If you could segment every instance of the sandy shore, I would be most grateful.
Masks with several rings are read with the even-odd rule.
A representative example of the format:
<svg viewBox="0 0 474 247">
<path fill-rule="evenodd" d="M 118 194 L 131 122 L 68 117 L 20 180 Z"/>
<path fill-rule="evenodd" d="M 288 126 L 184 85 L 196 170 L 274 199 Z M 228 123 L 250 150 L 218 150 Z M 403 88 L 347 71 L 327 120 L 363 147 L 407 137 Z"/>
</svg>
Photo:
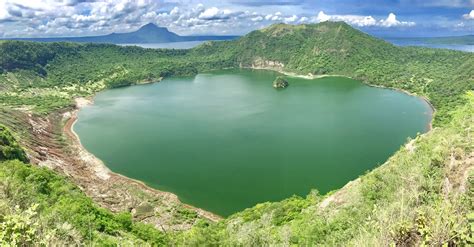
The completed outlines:
<svg viewBox="0 0 474 247">
<path fill-rule="evenodd" d="M 77 114 L 80 109 L 88 105 L 92 104 L 92 101 L 84 98 L 76 98 L 75 101 L 76 107 L 75 111 L 69 112 L 69 118 L 66 122 L 63 129 L 65 134 L 72 140 L 74 145 L 79 149 L 80 158 L 90 166 L 92 167 L 98 177 L 105 180 L 110 178 L 112 172 L 105 165 L 102 160 L 99 159 L 92 154 L 87 151 L 83 146 L 78 135 L 74 132 L 73 127 L 77 120 Z"/>
<path fill-rule="evenodd" d="M 213 213 L 207 211 L 181 202 L 178 197 L 174 193 L 158 190 L 150 187 L 143 182 L 111 171 L 104 163 L 104 162 L 86 150 L 83 146 L 78 135 L 75 132 L 73 128 L 78 119 L 77 115 L 80 109 L 88 105 L 94 104 L 92 100 L 84 98 L 75 98 L 76 108 L 75 110 L 65 113 L 65 118 L 67 118 L 62 131 L 70 138 L 75 148 L 79 149 L 79 158 L 95 171 L 95 175 L 104 181 L 118 179 L 125 181 L 127 183 L 137 186 L 142 190 L 159 196 L 160 197 L 171 198 L 171 200 L 175 200 L 183 206 L 191 210 L 196 211 L 199 215 L 212 221 L 216 222 L 222 219 L 222 217 Z"/>
<path fill-rule="evenodd" d="M 289 72 L 282 70 L 278 67 L 266 67 L 256 66 L 253 66 L 249 67 L 242 67 L 240 68 L 246 69 L 261 70 L 265 70 L 274 71 L 282 74 L 288 76 L 297 78 L 308 79 L 308 80 L 315 79 L 323 78 L 328 77 L 346 77 L 348 76 L 340 75 L 316 75 L 309 73 L 307 75 L 303 75 L 291 72 Z"/>
</svg>

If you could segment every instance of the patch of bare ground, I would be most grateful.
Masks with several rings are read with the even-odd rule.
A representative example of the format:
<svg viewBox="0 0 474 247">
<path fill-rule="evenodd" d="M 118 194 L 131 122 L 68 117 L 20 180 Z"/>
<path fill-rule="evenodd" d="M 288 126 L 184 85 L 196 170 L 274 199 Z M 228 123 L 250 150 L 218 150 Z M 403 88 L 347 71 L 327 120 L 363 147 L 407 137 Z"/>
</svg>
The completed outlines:
<svg viewBox="0 0 474 247">
<path fill-rule="evenodd" d="M 468 153 L 469 154 L 464 153 L 462 149 L 458 148 L 452 150 L 451 154 L 445 168 L 445 176 L 443 186 L 443 191 L 446 197 L 451 194 L 454 193 L 454 194 L 465 193 L 468 186 L 469 175 L 474 166 L 474 152 Z"/>
<path fill-rule="evenodd" d="M 103 162 L 83 148 L 76 134 L 71 130 L 76 119 L 79 108 L 90 103 L 85 99 L 76 99 L 76 108 L 61 112 L 53 113 L 47 116 L 37 116 L 27 112 L 4 109 L 0 111 L 0 121 L 11 128 L 18 136 L 21 143 L 25 148 L 32 164 L 47 167 L 67 176 L 98 204 L 115 212 L 131 212 L 135 220 L 153 224 L 159 229 L 166 231 L 183 230 L 188 229 L 199 219 L 206 219 L 212 221 L 217 221 L 221 219 L 218 215 L 181 203 L 176 195 L 151 188 L 139 181 L 131 179 L 111 171 L 105 166 Z M 182 211 L 196 211 L 196 217 L 182 218 Z"/>
</svg>

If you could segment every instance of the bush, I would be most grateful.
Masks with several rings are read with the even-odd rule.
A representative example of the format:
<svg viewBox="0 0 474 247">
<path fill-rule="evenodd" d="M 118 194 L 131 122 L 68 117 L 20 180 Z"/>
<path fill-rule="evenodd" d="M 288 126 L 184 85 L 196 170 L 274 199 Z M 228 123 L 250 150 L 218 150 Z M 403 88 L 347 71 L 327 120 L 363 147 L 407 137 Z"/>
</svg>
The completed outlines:
<svg viewBox="0 0 474 247">
<path fill-rule="evenodd" d="M 24 162 L 28 162 L 28 159 L 25 152 L 24 151 L 20 146 L 13 136 L 8 128 L 3 125 L 0 124 L 0 161 L 5 160 L 12 160 L 17 159 Z"/>
</svg>

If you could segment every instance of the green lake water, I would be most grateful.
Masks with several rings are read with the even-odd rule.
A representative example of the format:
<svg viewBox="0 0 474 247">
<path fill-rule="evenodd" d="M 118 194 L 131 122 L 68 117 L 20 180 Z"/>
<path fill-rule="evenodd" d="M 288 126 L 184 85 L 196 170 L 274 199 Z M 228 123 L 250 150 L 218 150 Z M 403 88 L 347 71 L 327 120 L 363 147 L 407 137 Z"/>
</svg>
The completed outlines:
<svg viewBox="0 0 474 247">
<path fill-rule="evenodd" d="M 86 149 L 104 161 L 110 169 L 126 176 L 140 180 L 155 188 L 175 193 L 184 202 L 224 216 L 265 201 L 277 201 L 295 194 L 305 196 L 314 188 L 323 193 L 336 189 L 382 163 L 405 143 L 407 139 L 427 130 L 431 116 L 431 109 L 425 101 L 393 90 L 370 87 L 352 79 L 337 77 L 309 80 L 287 77 L 290 87 L 278 91 L 271 86 L 277 74 L 269 71 L 229 70 L 200 75 L 188 78 L 169 78 L 159 83 L 108 90 L 98 94 L 93 105 L 83 108 L 74 127 Z"/>
</svg>

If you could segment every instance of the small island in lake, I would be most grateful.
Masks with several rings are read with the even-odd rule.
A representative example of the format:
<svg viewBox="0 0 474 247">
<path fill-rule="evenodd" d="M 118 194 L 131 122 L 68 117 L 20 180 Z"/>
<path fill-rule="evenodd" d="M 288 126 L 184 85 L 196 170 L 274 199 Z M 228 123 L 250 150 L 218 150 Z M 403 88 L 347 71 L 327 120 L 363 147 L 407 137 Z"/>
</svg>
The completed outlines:
<svg viewBox="0 0 474 247">
<path fill-rule="evenodd" d="M 276 88 L 285 88 L 289 86 L 289 85 L 288 81 L 287 81 L 280 76 L 276 78 L 273 82 L 273 87 Z"/>
</svg>

